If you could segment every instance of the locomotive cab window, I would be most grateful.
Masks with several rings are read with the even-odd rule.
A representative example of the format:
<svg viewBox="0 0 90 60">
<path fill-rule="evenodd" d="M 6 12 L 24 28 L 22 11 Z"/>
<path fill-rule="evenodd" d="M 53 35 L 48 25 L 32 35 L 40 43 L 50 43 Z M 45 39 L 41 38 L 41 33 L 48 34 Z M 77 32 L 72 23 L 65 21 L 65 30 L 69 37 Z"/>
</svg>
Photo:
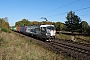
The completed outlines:
<svg viewBox="0 0 90 60">
<path fill-rule="evenodd" d="M 49 26 L 48 25 L 47 30 L 54 30 L 54 27 L 53 26 Z"/>
<path fill-rule="evenodd" d="M 41 31 L 46 31 L 46 27 L 41 27 Z"/>
</svg>

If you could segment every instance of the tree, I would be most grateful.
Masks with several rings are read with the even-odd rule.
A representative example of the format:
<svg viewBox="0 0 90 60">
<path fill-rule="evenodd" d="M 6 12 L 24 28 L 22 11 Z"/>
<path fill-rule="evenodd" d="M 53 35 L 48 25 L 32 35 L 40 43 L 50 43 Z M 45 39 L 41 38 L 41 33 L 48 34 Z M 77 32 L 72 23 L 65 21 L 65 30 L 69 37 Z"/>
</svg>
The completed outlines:
<svg viewBox="0 0 90 60">
<path fill-rule="evenodd" d="M 29 26 L 33 24 L 27 19 L 22 19 L 22 20 L 15 23 L 15 26 Z"/>
<path fill-rule="evenodd" d="M 72 32 L 73 35 L 73 32 L 78 32 L 80 29 L 80 23 L 81 21 L 80 16 L 79 18 L 76 14 L 75 16 L 75 12 L 71 11 L 68 13 L 67 14 L 67 18 L 66 16 L 67 21 L 65 23 L 67 27 L 67 30 Z"/>
<path fill-rule="evenodd" d="M 81 24 L 82 30 L 81 28 L 82 32 L 86 32 L 86 31 L 89 27 L 88 23 L 86 21 L 82 21 Z"/>
<path fill-rule="evenodd" d="M 54 22 L 51 24 L 55 25 L 57 31 L 61 31 L 66 29 L 66 25 L 64 23 L 60 22 Z"/>
<path fill-rule="evenodd" d="M 33 21 L 32 24 L 34 25 L 38 25 L 41 24 L 37 21 Z"/>
<path fill-rule="evenodd" d="M 88 35 L 90 35 L 90 25 L 87 30 Z"/>
<path fill-rule="evenodd" d="M 3 24 L 3 19 L 0 18 L 0 28 L 2 28 Z"/>
<path fill-rule="evenodd" d="M 0 28 L 9 28 L 9 24 L 4 18 L 0 18 Z"/>
<path fill-rule="evenodd" d="M 60 22 L 56 22 L 55 25 L 57 31 L 60 31 Z"/>
<path fill-rule="evenodd" d="M 7 22 L 8 22 L 8 17 L 4 17 L 6 18 L 2 18 Z"/>
</svg>

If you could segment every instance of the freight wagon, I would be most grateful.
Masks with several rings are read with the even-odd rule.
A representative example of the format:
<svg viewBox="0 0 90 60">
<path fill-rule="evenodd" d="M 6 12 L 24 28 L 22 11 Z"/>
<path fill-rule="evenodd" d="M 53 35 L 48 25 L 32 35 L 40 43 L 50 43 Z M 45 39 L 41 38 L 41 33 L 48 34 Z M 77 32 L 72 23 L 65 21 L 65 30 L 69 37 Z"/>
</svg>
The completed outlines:
<svg viewBox="0 0 90 60">
<path fill-rule="evenodd" d="M 26 33 L 26 30 L 27 26 L 21 26 L 20 28 L 20 32 L 24 34 Z"/>
<path fill-rule="evenodd" d="M 17 32 L 20 32 L 20 26 L 17 26 L 16 28 Z"/>
</svg>

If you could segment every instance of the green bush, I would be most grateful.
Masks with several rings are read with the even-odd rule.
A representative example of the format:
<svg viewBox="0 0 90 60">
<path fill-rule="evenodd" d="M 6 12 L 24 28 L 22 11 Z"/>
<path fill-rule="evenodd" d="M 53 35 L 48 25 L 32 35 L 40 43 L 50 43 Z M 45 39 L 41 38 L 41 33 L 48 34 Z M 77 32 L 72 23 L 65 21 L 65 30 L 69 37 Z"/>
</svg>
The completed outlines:
<svg viewBox="0 0 90 60">
<path fill-rule="evenodd" d="M 2 31 L 6 32 L 11 33 L 11 32 L 12 31 L 7 28 L 1 28 L 1 32 Z"/>
</svg>

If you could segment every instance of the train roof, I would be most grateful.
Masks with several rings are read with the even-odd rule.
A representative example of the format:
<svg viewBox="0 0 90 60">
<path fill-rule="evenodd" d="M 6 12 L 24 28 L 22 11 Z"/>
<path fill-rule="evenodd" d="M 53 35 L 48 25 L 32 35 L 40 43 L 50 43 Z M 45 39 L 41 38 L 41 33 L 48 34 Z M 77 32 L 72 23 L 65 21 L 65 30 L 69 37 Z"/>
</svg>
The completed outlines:
<svg viewBox="0 0 90 60">
<path fill-rule="evenodd" d="M 54 25 L 42 25 L 39 27 L 43 27 L 52 26 L 54 27 Z"/>
<path fill-rule="evenodd" d="M 53 26 L 54 28 L 54 25 L 33 25 L 29 26 L 20 26 L 23 27 L 31 28 L 42 27 Z"/>
</svg>

